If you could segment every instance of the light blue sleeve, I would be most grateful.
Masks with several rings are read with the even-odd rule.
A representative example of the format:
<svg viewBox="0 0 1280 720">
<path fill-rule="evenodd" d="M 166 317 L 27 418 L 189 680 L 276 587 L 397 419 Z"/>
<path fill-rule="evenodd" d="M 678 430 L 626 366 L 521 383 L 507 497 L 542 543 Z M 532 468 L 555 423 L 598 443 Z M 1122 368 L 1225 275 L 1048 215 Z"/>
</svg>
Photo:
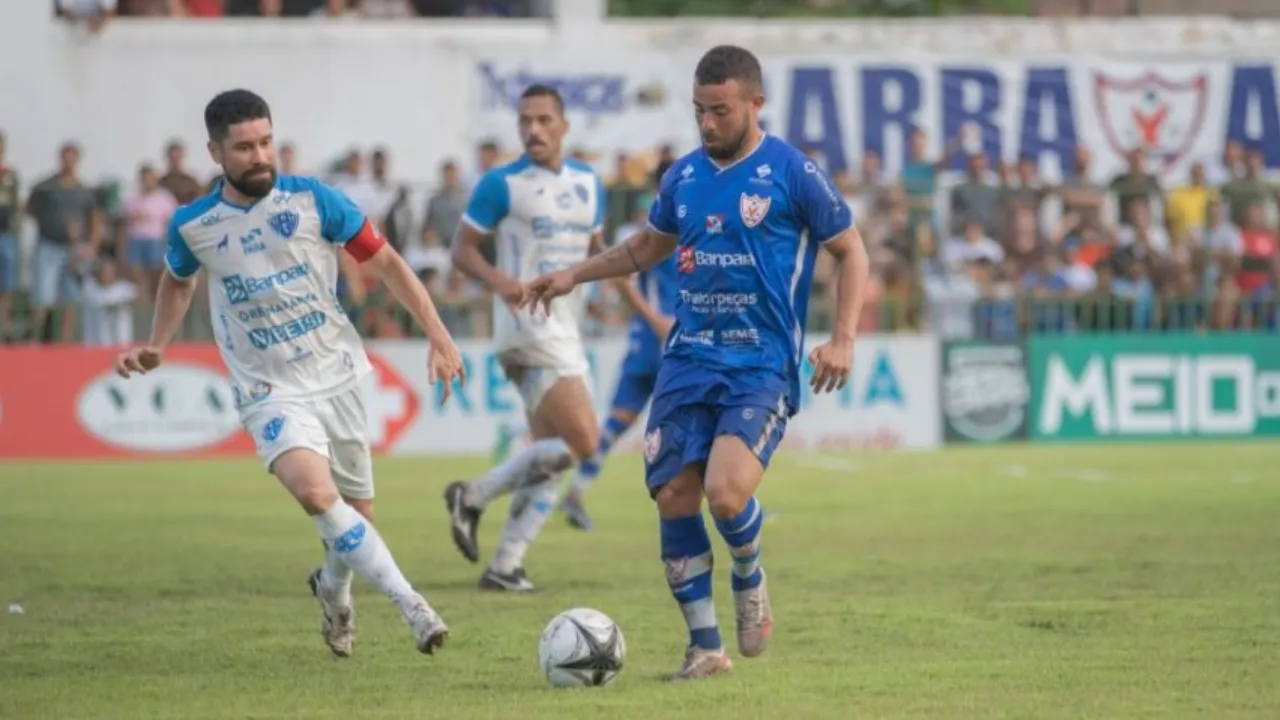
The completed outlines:
<svg viewBox="0 0 1280 720">
<path fill-rule="evenodd" d="M 465 222 L 481 232 L 493 232 L 509 212 L 510 198 L 509 189 L 504 175 L 492 171 L 483 175 L 472 194 L 463 218 Z"/>
<path fill-rule="evenodd" d="M 826 174 L 811 161 L 807 160 L 792 165 L 792 194 L 798 215 L 812 238 L 820 243 L 824 243 L 835 238 L 853 226 L 854 221 L 851 209 Z"/>
<path fill-rule="evenodd" d="M 678 164 L 671 167 L 661 181 L 658 194 L 651 207 L 648 218 L 649 227 L 662 234 L 670 236 L 679 236 L 678 218 L 675 205 L 674 190 L 675 183 L 671 180 Z"/>
<path fill-rule="evenodd" d="M 313 181 L 311 188 L 315 201 L 317 211 L 320 217 L 322 237 L 328 242 L 338 245 L 344 245 L 359 233 L 366 221 L 366 216 L 350 198 L 340 191 L 320 181 Z"/>
<path fill-rule="evenodd" d="M 179 217 L 175 214 L 170 220 L 167 231 L 165 261 L 168 271 L 175 277 L 181 279 L 188 279 L 195 275 L 202 266 L 181 234 Z"/>
<path fill-rule="evenodd" d="M 604 232 L 608 195 L 601 177 L 597 174 L 594 175 L 596 186 L 596 203 L 595 214 L 593 222 L 593 232 Z"/>
</svg>

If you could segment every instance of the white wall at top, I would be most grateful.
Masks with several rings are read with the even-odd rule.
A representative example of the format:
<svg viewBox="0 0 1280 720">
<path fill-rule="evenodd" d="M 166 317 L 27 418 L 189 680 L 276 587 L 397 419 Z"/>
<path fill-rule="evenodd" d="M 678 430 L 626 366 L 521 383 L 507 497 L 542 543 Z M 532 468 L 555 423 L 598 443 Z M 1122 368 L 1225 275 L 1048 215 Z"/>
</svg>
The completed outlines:
<svg viewBox="0 0 1280 720">
<path fill-rule="evenodd" d="M 469 118 L 476 94 L 475 61 L 491 51 L 580 54 L 585 71 L 594 52 L 653 49 L 688 52 L 728 41 L 766 53 L 886 53 L 886 57 L 943 54 L 980 57 L 1089 53 L 1107 56 L 1204 56 L 1273 57 L 1280 44 L 1280 23 L 1202 18 L 1063 22 L 1059 21 L 970 19 L 899 22 L 780 22 L 681 20 L 604 20 L 601 0 L 557 0 L 557 21 L 428 20 L 392 23 L 324 20 L 119 21 L 98 37 L 67 27 L 51 18 L 48 3 L 38 0 L 0 1 L 0 128 L 9 136 L 10 160 L 29 180 L 52 167 L 56 145 L 65 139 L 78 139 L 86 147 L 85 176 L 130 176 L 139 159 L 158 160 L 162 144 L 172 136 L 188 141 L 200 171 L 212 171 L 203 153 L 202 107 L 211 95 L 227 87 L 244 86 L 260 91 L 273 104 L 280 137 L 298 143 L 304 164 L 315 168 L 350 145 L 391 147 L 400 176 L 431 180 L 440 161 L 451 156 L 470 162 Z"/>
</svg>

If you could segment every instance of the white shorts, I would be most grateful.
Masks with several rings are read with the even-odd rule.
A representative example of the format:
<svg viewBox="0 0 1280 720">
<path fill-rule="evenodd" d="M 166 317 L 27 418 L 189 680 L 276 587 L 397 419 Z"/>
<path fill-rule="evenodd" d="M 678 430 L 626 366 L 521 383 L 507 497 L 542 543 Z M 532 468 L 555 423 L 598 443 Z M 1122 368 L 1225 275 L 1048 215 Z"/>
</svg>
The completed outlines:
<svg viewBox="0 0 1280 720">
<path fill-rule="evenodd" d="M 587 378 L 590 368 L 581 343 L 565 343 L 552 346 L 537 346 L 507 349 L 499 352 L 498 360 L 508 378 L 512 379 L 520 396 L 527 416 L 531 416 L 538 408 L 544 396 L 559 379 L 572 377 Z M 589 392 L 590 384 L 583 381 Z"/>
<path fill-rule="evenodd" d="M 275 459 L 288 450 L 299 448 L 310 449 L 328 458 L 335 483 L 342 496 L 355 499 L 372 499 L 374 495 L 371 454 L 366 432 L 367 420 L 360 388 L 354 388 L 337 396 L 319 400 L 270 400 L 245 408 L 241 414 L 242 425 L 254 440 L 259 456 L 269 472 Z"/>
</svg>

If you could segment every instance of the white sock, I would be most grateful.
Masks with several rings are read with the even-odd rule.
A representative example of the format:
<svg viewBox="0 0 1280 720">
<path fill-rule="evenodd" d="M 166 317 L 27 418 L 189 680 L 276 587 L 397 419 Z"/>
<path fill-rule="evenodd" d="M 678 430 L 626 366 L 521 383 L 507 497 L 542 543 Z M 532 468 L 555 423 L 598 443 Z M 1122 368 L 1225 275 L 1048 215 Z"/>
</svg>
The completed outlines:
<svg viewBox="0 0 1280 720">
<path fill-rule="evenodd" d="M 520 488 L 512 499 L 512 510 L 489 568 L 498 573 L 507 574 L 522 566 L 528 548 L 543 528 L 557 500 L 561 477 L 553 475 L 540 483 Z"/>
<path fill-rule="evenodd" d="M 354 572 L 343 560 L 342 556 L 332 550 L 329 546 L 329 542 L 325 540 L 325 558 L 321 573 L 321 587 L 327 602 L 338 607 L 348 607 L 352 604 L 351 588 Z"/>
<path fill-rule="evenodd" d="M 353 508 L 340 498 L 332 507 L 314 518 L 321 535 L 332 555 L 399 605 L 417 598 L 417 594 L 398 568 L 388 548 L 373 525 L 367 521 Z"/>
<path fill-rule="evenodd" d="M 554 438 L 539 440 L 526 447 L 505 462 L 492 469 L 482 478 L 468 484 L 464 500 L 469 507 L 484 508 L 495 498 L 523 487 L 542 483 L 554 474 L 568 469 L 574 463 L 573 455 L 563 440 Z"/>
</svg>

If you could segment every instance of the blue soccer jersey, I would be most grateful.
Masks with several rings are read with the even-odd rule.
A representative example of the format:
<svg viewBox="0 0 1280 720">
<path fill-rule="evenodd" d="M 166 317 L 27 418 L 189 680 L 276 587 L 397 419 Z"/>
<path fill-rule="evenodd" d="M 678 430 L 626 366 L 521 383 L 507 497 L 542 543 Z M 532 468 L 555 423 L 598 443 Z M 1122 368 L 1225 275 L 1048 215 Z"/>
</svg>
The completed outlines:
<svg viewBox="0 0 1280 720">
<path fill-rule="evenodd" d="M 797 149 L 768 134 L 755 151 L 727 168 L 718 167 L 700 148 L 674 164 L 663 179 L 648 220 L 652 230 L 679 238 L 675 255 L 678 302 L 657 383 L 646 441 L 646 457 L 651 487 L 671 479 L 685 464 L 705 460 L 712 440 L 720 434 L 739 435 L 765 464 L 782 435 L 787 418 L 799 408 L 804 329 L 812 276 L 818 248 L 853 227 L 852 211 L 823 172 Z"/>
</svg>

